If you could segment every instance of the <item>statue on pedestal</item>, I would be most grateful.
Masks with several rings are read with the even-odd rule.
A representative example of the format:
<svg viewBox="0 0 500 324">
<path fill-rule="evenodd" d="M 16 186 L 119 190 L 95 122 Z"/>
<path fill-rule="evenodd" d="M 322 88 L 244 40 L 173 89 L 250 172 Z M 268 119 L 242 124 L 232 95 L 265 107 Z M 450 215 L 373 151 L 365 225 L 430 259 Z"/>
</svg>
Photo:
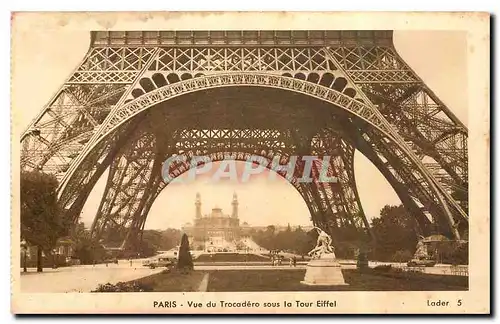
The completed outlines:
<svg viewBox="0 0 500 324">
<path fill-rule="evenodd" d="M 332 255 L 333 253 L 333 258 L 335 258 L 334 252 L 334 248 L 332 245 L 332 238 L 325 232 L 321 229 L 315 226 L 314 228 L 317 230 L 318 234 L 317 242 L 316 246 L 307 254 L 310 256 L 314 259 L 319 259 L 322 255 L 327 254 Z"/>
<path fill-rule="evenodd" d="M 313 258 L 307 265 L 304 280 L 300 283 L 307 285 L 321 285 L 325 286 L 336 285 L 346 285 L 341 268 L 340 264 L 337 262 L 332 244 L 332 238 L 324 231 L 317 227 L 313 227 L 318 231 L 318 236 L 316 246 L 307 254 Z"/>
<path fill-rule="evenodd" d="M 414 259 L 424 259 L 429 257 L 428 250 L 426 244 L 424 243 L 425 239 L 423 236 L 420 236 L 417 244 L 416 251 L 414 255 Z"/>
</svg>

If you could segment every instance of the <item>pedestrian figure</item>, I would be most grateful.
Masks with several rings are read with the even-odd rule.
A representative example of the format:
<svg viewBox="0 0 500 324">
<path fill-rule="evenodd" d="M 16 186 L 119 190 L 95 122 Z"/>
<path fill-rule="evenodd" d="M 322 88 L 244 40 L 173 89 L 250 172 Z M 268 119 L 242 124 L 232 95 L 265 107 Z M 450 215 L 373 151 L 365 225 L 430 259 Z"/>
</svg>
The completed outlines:
<svg viewBox="0 0 500 324">
<path fill-rule="evenodd" d="M 289 266 L 292 267 L 293 265 L 293 260 L 290 256 L 289 261 Z"/>
<path fill-rule="evenodd" d="M 293 258 L 293 266 L 296 267 L 297 261 L 297 259 L 295 255 Z"/>
</svg>

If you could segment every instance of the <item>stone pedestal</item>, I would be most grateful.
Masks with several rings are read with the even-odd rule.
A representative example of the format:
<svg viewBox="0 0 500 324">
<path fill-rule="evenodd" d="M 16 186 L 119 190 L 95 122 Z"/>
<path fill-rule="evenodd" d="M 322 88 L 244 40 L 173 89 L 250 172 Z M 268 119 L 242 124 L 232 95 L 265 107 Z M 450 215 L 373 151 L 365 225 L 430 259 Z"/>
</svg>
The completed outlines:
<svg viewBox="0 0 500 324">
<path fill-rule="evenodd" d="M 318 259 L 314 259 L 309 262 L 306 268 L 306 273 L 304 279 L 301 283 L 307 285 L 319 285 L 323 286 L 338 285 L 347 285 L 344 280 L 340 264 L 336 260 L 335 256 L 332 252 L 332 254 L 324 254 Z"/>
</svg>

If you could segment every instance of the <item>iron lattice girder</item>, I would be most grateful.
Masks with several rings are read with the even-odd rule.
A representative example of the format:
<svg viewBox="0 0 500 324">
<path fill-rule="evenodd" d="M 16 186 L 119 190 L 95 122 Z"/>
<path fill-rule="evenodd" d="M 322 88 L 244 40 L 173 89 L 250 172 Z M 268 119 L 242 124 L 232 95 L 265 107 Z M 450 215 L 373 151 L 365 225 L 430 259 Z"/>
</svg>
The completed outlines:
<svg viewBox="0 0 500 324">
<path fill-rule="evenodd" d="M 422 158 L 426 155 L 434 159 L 436 164 L 447 173 L 455 184 L 467 190 L 468 176 L 467 137 L 467 131 L 444 114 L 442 106 L 436 103 L 430 98 L 424 85 L 412 87 L 402 94 L 404 101 L 395 96 L 388 96 L 387 92 L 393 90 L 389 88 L 383 94 L 372 85 L 362 87 L 374 103 L 378 104 L 383 115 L 398 128 L 403 137 L 415 145 L 415 150 Z"/>
<path fill-rule="evenodd" d="M 152 49 L 127 49 L 117 50 L 91 47 L 83 61 L 65 82 L 61 89 L 35 119 L 21 137 L 23 143 L 21 165 L 22 169 L 36 169 L 55 174 L 61 180 L 74 158 L 90 140 L 92 136 L 124 94 L 129 87 L 142 71 L 142 69 L 154 52 Z M 126 74 L 130 77 L 125 80 L 122 74 Z"/>
<path fill-rule="evenodd" d="M 119 154 L 115 156 L 111 165 L 105 190 L 99 207 L 91 229 L 92 234 L 101 233 L 105 228 L 106 224 L 112 222 L 121 228 L 127 228 L 133 220 L 133 216 L 140 207 L 142 197 L 148 189 L 148 185 L 150 178 L 156 176 L 152 174 L 156 156 L 155 151 L 155 137 L 151 134 L 138 132 L 122 148 Z"/>
<path fill-rule="evenodd" d="M 409 211 L 419 220 L 423 234 L 431 234 L 432 228 L 427 225 L 430 223 L 429 219 L 439 224 L 442 229 L 442 233 L 453 235 L 450 228 L 455 228 L 455 224 L 465 221 L 459 212 L 455 210 L 451 219 L 443 212 L 441 201 L 432 188 L 432 184 L 425 180 L 422 174 L 416 171 L 413 164 L 395 143 L 382 138 L 379 133 L 373 130 L 366 129 L 361 125 L 354 122 L 349 123 L 345 122 L 335 122 L 331 126 L 341 133 L 344 139 L 350 143 L 364 154 L 382 173 L 389 182 Z"/>
<path fill-rule="evenodd" d="M 441 202 L 445 210 L 451 206 L 453 217 L 464 218 L 450 194 L 454 190 L 467 191 L 467 130 L 394 51 L 391 31 L 188 31 L 172 32 L 150 31 L 144 32 L 93 32 L 91 47 L 83 62 L 68 79 L 63 87 L 22 136 L 22 169 L 37 169 L 56 174 L 61 181 L 61 202 L 67 208 L 77 211 L 83 198 L 72 198 L 79 191 L 75 182 L 83 181 L 85 197 L 108 160 L 114 158 L 112 137 L 116 140 L 124 135 L 122 123 L 150 106 L 152 102 L 164 101 L 187 93 L 224 86 L 254 86 L 279 88 L 305 94 L 341 107 L 379 129 L 384 135 L 371 133 L 382 148 L 388 140 L 401 145 L 405 149 L 390 146 L 376 155 L 382 157 L 394 148 L 403 171 L 394 170 L 394 165 L 389 168 L 398 181 L 419 187 L 416 191 L 424 192 Z M 416 162 L 422 170 L 415 172 L 414 158 L 404 158 L 409 154 L 419 158 L 432 156 L 433 162 Z M 311 189 L 301 188 L 317 198 L 326 196 L 323 190 L 313 193 Z M 264 144 L 280 146 L 270 139 Z"/>
<path fill-rule="evenodd" d="M 330 51 L 350 78 L 359 85 L 370 101 L 374 103 L 388 121 L 397 128 L 404 138 L 413 144 L 413 149 L 423 158 L 422 153 L 434 159 L 433 172 L 444 186 L 467 192 L 468 176 L 467 137 L 467 129 L 450 111 L 398 55 L 393 46 L 387 47 L 369 47 L 356 45 L 352 47 L 331 48 Z"/>
<path fill-rule="evenodd" d="M 128 137 L 136 131 L 141 118 L 138 118 L 124 125 L 121 129 L 113 132 L 109 135 L 94 148 L 91 153 L 86 156 L 81 165 L 80 171 L 76 173 L 73 179 L 61 193 L 58 200 L 61 209 L 65 211 L 66 215 L 76 223 L 78 220 L 82 208 L 91 191 L 103 173 L 108 168 L 115 157 L 128 140 Z"/>
<path fill-rule="evenodd" d="M 177 142 L 175 146 L 180 152 L 188 150 L 209 150 L 214 148 L 229 149 L 236 150 L 247 146 L 258 147 L 274 150 L 278 150 L 288 148 L 293 151 L 294 147 L 290 147 L 290 135 L 288 131 L 282 131 L 275 129 L 183 129 L 173 133 L 172 137 Z"/>
<path fill-rule="evenodd" d="M 138 75 L 155 51 L 155 49 L 150 48 L 108 47 L 103 48 L 93 48 L 88 56 L 70 78 L 67 83 L 70 84 L 110 84 L 130 84 L 136 79 Z"/>
<path fill-rule="evenodd" d="M 37 169 L 56 174 L 60 179 L 74 157 L 78 155 L 93 133 L 109 113 L 112 107 L 122 95 L 125 90 L 124 86 L 108 85 L 68 86 L 63 87 L 52 103 L 45 109 L 45 113 L 30 128 L 23 136 L 23 140 L 21 164 L 23 168 Z"/>
</svg>

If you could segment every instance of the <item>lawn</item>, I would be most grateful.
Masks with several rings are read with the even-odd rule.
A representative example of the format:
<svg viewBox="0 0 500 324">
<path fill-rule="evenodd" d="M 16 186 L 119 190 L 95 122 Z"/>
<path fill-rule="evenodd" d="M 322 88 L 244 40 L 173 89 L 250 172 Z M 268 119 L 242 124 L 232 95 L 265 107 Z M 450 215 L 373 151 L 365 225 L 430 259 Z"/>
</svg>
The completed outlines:
<svg viewBox="0 0 500 324">
<path fill-rule="evenodd" d="M 422 274 L 381 273 L 371 270 L 362 273 L 356 269 L 342 269 L 347 286 L 308 286 L 300 283 L 305 273 L 305 269 L 274 269 L 270 270 L 246 269 L 243 270 L 224 270 L 192 271 L 188 274 L 183 274 L 176 271 L 169 273 L 160 273 L 132 281 L 152 288 L 156 292 L 182 292 L 197 291 L 205 274 L 209 274 L 208 286 L 207 291 L 212 292 L 247 291 L 462 291 L 468 289 L 468 277 Z"/>
<path fill-rule="evenodd" d="M 295 270 L 226 270 L 210 271 L 208 290 L 212 292 L 219 291 L 334 291 L 346 290 L 353 291 L 422 291 L 463 290 L 467 290 L 467 280 L 455 280 L 458 278 L 443 278 L 447 276 L 431 275 L 421 275 L 406 277 L 391 277 L 374 273 L 361 273 L 354 269 L 346 269 L 342 270 L 347 286 L 306 286 L 299 282 L 304 279 L 305 270 L 301 269 Z"/>
<path fill-rule="evenodd" d="M 152 288 L 154 292 L 184 292 L 197 291 L 200 284 L 206 272 L 204 271 L 191 271 L 190 273 L 184 274 L 174 270 L 169 273 L 160 273 L 134 280 L 132 282 L 147 286 Z"/>
</svg>

